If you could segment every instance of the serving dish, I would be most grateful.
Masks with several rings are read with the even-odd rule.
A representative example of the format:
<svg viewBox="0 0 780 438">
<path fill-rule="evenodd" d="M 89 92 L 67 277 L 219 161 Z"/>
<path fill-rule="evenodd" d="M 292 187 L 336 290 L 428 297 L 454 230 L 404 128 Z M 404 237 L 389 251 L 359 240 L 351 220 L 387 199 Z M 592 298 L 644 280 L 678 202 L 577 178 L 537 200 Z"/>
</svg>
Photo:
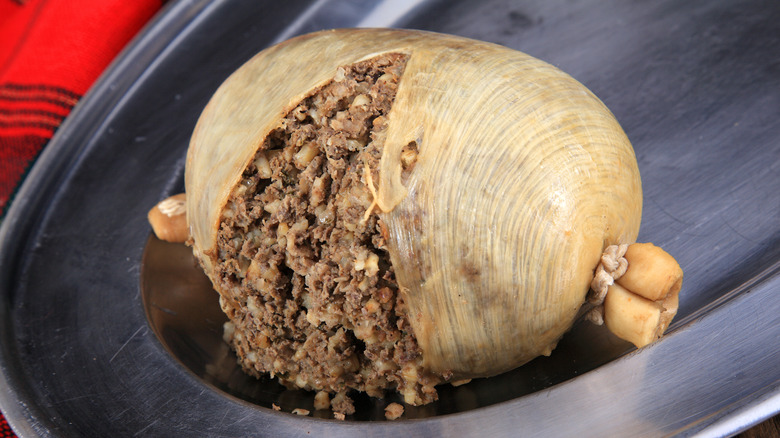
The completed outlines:
<svg viewBox="0 0 780 438">
<path fill-rule="evenodd" d="M 544 436 L 561 435 L 720 435 L 734 433 L 780 411 L 780 235 L 780 60 L 776 55 L 780 7 L 757 1 L 617 3 L 599 1 L 549 2 L 390 1 L 371 3 L 337 0 L 277 2 L 182 0 L 170 3 L 103 76 L 65 122 L 26 179 L 0 229 L 0 408 L 20 436 L 249 436 L 369 436 L 481 434 Z M 406 411 L 403 421 L 382 421 L 384 401 L 359 399 L 357 415 L 343 423 L 328 419 L 328 412 L 314 412 L 312 419 L 288 413 L 311 402 L 311 394 L 285 390 L 272 381 L 253 381 L 238 371 L 221 337 L 216 297 L 198 273 L 186 248 L 154 240 L 146 223 L 146 211 L 163 197 L 183 190 L 184 153 L 196 119 L 213 91 L 232 71 L 264 47 L 302 33 L 329 27 L 395 26 L 451 33 L 506 45 L 552 63 L 584 83 L 613 110 L 635 147 L 646 195 L 639 241 L 652 241 L 674 254 L 686 272 L 678 316 L 665 339 L 640 351 L 585 323 L 577 324 L 552 355 L 500 376 L 442 390 L 439 403 Z"/>
</svg>

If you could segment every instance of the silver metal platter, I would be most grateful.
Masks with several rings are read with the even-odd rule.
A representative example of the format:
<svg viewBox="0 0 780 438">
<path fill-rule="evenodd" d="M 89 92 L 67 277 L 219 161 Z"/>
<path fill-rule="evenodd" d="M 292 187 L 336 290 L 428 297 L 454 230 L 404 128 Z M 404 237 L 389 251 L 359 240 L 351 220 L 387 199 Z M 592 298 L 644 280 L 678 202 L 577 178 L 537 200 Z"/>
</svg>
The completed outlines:
<svg viewBox="0 0 780 438">
<path fill-rule="evenodd" d="M 68 118 L 30 172 L 0 228 L 0 408 L 21 437 L 34 436 L 546 436 L 718 436 L 734 434 L 780 411 L 780 174 L 780 3 L 764 1 L 616 2 L 590 0 L 516 1 L 290 1 L 282 2 L 181 0 L 172 2 L 119 57 Z M 197 116 L 213 92 L 231 72 L 264 47 L 299 34 L 328 27 L 393 26 L 450 33 L 506 45 L 554 64 L 585 84 L 613 111 L 634 144 L 642 176 L 645 201 L 639 241 L 652 241 L 674 254 L 686 272 L 679 313 L 666 338 L 639 352 L 597 327 L 578 322 L 553 353 L 506 374 L 456 387 L 442 387 L 439 402 L 423 407 L 407 407 L 402 420 L 384 422 L 383 407 L 394 399 L 357 398 L 357 413 L 343 422 L 332 420 L 328 411 L 314 411 L 310 418 L 288 413 L 296 407 L 311 409 L 312 394 L 284 389 L 271 379 L 255 380 L 241 373 L 221 337 L 221 318 L 216 297 L 184 246 L 162 243 L 150 235 L 145 212 L 164 196 L 183 191 L 184 156 Z"/>
</svg>

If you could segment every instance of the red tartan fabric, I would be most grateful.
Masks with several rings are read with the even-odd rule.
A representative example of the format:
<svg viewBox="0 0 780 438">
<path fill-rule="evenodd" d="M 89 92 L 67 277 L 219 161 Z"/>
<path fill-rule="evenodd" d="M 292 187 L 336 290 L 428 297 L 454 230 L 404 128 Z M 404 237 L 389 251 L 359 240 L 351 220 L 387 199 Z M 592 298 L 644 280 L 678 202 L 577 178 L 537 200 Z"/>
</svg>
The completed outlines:
<svg viewBox="0 0 780 438">
<path fill-rule="evenodd" d="M 13 438 L 16 436 L 15 435 L 8 424 L 3 415 L 0 412 L 0 438 Z"/>
<path fill-rule="evenodd" d="M 164 0 L 0 0 L 0 221 L 5 214 L 15 192 L 29 168 L 73 107 L 118 53 L 161 7 Z M 13 437 L 13 432 L 0 412 L 0 438 Z"/>
<path fill-rule="evenodd" d="M 162 0 L 0 0 L 0 218 L 4 214 L 16 189 L 32 163 L 65 117 L 115 56 L 162 5 Z"/>
</svg>

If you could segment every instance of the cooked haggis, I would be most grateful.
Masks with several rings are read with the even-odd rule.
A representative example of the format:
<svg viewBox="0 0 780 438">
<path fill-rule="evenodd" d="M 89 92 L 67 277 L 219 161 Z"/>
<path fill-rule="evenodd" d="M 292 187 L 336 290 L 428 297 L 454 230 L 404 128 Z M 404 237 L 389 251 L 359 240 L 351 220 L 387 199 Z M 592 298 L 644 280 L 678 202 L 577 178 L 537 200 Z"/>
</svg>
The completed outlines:
<svg viewBox="0 0 780 438">
<path fill-rule="evenodd" d="M 249 374 L 276 376 L 285 386 L 333 392 L 332 407 L 335 412 L 354 413 L 354 407 L 346 393 L 356 389 L 381 398 L 385 390 L 396 389 L 408 404 L 425 404 L 437 399 L 435 385 L 444 381 L 443 376 L 425 371 L 414 334 L 410 327 L 386 247 L 387 230 L 374 211 L 373 181 L 377 181 L 387 119 L 408 57 L 394 52 L 339 68 L 333 80 L 317 89 L 287 114 L 276 129 L 267 137 L 231 195 L 222 216 L 218 236 L 218 263 L 216 269 L 221 306 L 230 319 L 225 335 L 237 353 L 242 366 Z M 414 149 L 408 148 L 406 164 L 413 167 Z"/>
<path fill-rule="evenodd" d="M 498 375 L 553 350 L 587 300 L 593 308 L 588 316 L 639 347 L 658 339 L 676 311 L 683 272 L 671 256 L 654 246 L 634 243 L 639 230 L 642 202 L 641 179 L 632 146 L 610 111 L 584 86 L 551 65 L 505 47 L 441 34 L 395 29 L 342 29 L 307 34 L 264 50 L 237 70 L 212 96 L 192 134 L 185 171 L 186 215 L 193 251 L 221 297 L 221 306 L 231 319 L 225 333 L 249 374 L 277 376 L 287 386 L 317 390 L 319 407 L 331 406 L 337 419 L 354 410 L 348 393 L 355 389 L 376 397 L 395 389 L 409 405 L 436 400 L 435 384 Z M 172 225 L 167 215 L 159 216 L 161 225 Z"/>
</svg>

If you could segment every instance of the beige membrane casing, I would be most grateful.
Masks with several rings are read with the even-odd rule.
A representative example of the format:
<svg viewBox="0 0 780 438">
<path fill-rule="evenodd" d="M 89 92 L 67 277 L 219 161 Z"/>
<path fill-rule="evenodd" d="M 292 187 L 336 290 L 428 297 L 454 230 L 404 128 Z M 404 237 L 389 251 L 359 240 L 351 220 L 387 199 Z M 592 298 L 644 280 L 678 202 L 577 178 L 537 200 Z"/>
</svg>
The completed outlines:
<svg viewBox="0 0 780 438">
<path fill-rule="evenodd" d="M 216 260 L 215 241 L 222 211 L 228 197 L 268 133 L 278 125 L 282 117 L 317 87 L 332 80 L 338 67 L 391 51 L 410 55 L 391 111 L 377 185 L 379 214 L 388 227 L 390 255 L 426 367 L 439 372 L 452 371 L 458 377 L 489 376 L 511 369 L 541 354 L 549 354 L 574 319 L 585 297 L 601 252 L 607 245 L 634 242 L 639 228 L 642 202 L 641 184 L 633 148 L 612 113 L 583 85 L 549 64 L 505 47 L 462 38 L 418 31 L 353 29 L 327 31 L 301 36 L 260 52 L 228 78 L 205 108 L 192 137 L 186 165 L 187 216 L 196 252 L 210 277 Z M 400 151 L 413 140 L 419 147 L 418 161 L 405 184 L 401 182 Z"/>
</svg>

